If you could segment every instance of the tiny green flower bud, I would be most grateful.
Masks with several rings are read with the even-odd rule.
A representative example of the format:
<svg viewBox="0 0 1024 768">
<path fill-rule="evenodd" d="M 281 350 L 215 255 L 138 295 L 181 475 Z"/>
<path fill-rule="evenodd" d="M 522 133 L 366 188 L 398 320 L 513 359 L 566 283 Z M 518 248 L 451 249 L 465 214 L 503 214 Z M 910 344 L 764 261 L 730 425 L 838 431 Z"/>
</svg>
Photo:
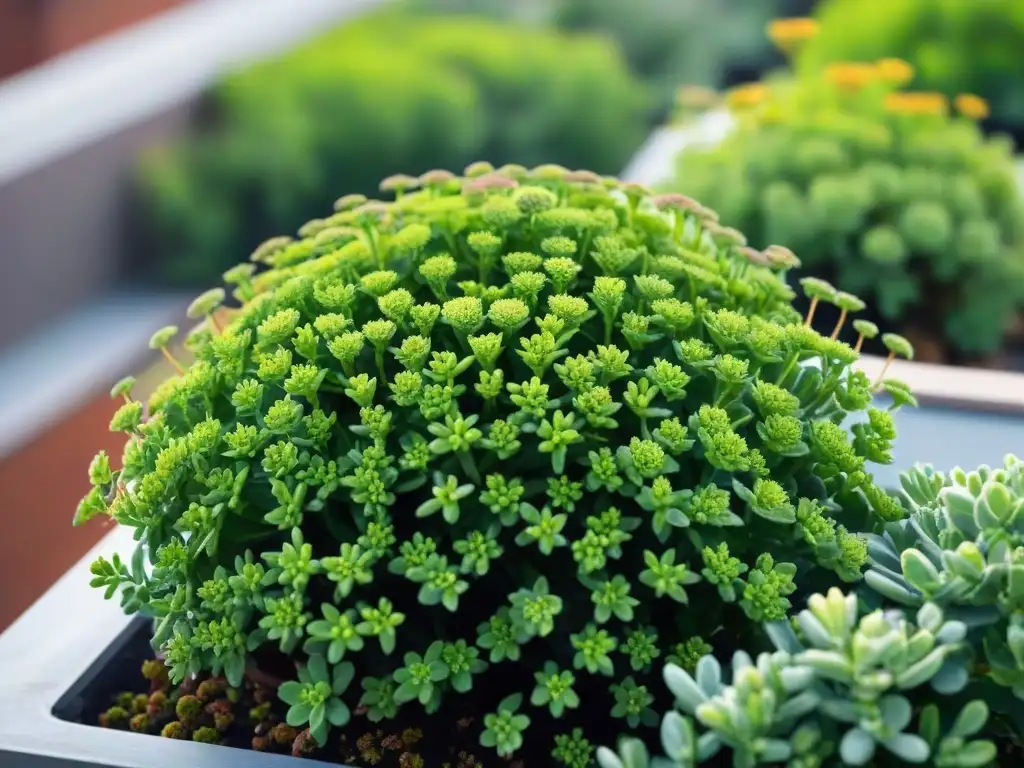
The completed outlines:
<svg viewBox="0 0 1024 768">
<path fill-rule="evenodd" d="M 407 190 L 414 189 L 420 184 L 418 179 L 405 174 L 395 174 L 385 178 L 379 183 L 379 190 L 382 192 L 396 192 L 400 194 Z"/>
<path fill-rule="evenodd" d="M 573 257 L 577 250 L 577 246 L 576 242 L 569 238 L 561 236 L 545 238 L 541 243 L 541 249 L 550 257 Z"/>
<path fill-rule="evenodd" d="M 362 276 L 360 280 L 363 289 L 372 295 L 379 298 L 390 291 L 398 281 L 398 276 L 393 270 L 380 270 Z"/>
<path fill-rule="evenodd" d="M 115 399 L 122 396 L 126 401 L 131 399 L 131 392 L 137 382 L 134 376 L 126 376 L 119 380 L 112 388 L 110 392 L 111 399 Z"/>
<path fill-rule="evenodd" d="M 525 303 L 519 299 L 499 299 L 490 305 L 487 317 L 494 325 L 503 331 L 513 330 L 521 326 L 529 318 L 529 309 Z"/>
<path fill-rule="evenodd" d="M 831 284 L 824 280 L 812 277 L 806 277 L 799 281 L 801 286 L 808 298 L 829 301 L 833 301 L 838 291 Z"/>
<path fill-rule="evenodd" d="M 402 288 L 398 288 L 382 296 L 378 300 L 378 307 L 387 319 L 398 323 L 402 323 L 415 302 L 412 295 L 408 290 Z"/>
<path fill-rule="evenodd" d="M 372 344 L 379 349 L 384 347 L 389 342 L 396 332 L 397 328 L 395 324 L 389 320 L 375 320 L 365 323 L 361 330 L 364 337 Z"/>
<path fill-rule="evenodd" d="M 476 332 L 483 323 L 483 305 L 479 298 L 464 296 L 447 301 L 443 306 L 441 312 L 443 319 L 460 333 L 466 335 Z"/>
<path fill-rule="evenodd" d="M 186 316 L 192 319 L 209 316 L 223 303 L 226 295 L 223 288 L 215 288 L 204 292 L 191 302 L 186 312 Z"/>
<path fill-rule="evenodd" d="M 512 199 L 523 213 L 529 215 L 555 207 L 558 201 L 557 195 L 544 187 L 530 186 L 523 186 L 516 189 L 512 194 Z"/>
<path fill-rule="evenodd" d="M 464 176 L 471 178 L 482 176 L 494 172 L 494 166 L 490 163 L 486 161 L 476 161 L 466 166 L 464 170 Z"/>
<path fill-rule="evenodd" d="M 255 262 L 265 262 L 270 257 L 279 252 L 293 242 L 292 238 L 288 236 L 276 236 L 267 239 L 255 248 L 250 257 L 250 261 Z"/>
<path fill-rule="evenodd" d="M 179 332 L 179 328 L 173 325 L 169 325 L 162 328 L 153 334 L 149 341 L 149 348 L 154 350 L 163 349 L 167 346 L 173 337 Z"/>
<path fill-rule="evenodd" d="M 337 199 L 333 206 L 335 211 L 346 211 L 354 209 L 367 201 L 366 196 L 361 194 L 347 194 Z"/>
<path fill-rule="evenodd" d="M 905 337 L 892 333 L 887 333 L 882 335 L 882 343 L 891 354 L 908 360 L 912 360 L 914 356 L 914 350 L 912 345 Z"/>
<path fill-rule="evenodd" d="M 853 321 L 853 326 L 857 333 L 868 339 L 873 339 L 879 334 L 879 328 L 875 323 L 861 319 Z"/>
</svg>

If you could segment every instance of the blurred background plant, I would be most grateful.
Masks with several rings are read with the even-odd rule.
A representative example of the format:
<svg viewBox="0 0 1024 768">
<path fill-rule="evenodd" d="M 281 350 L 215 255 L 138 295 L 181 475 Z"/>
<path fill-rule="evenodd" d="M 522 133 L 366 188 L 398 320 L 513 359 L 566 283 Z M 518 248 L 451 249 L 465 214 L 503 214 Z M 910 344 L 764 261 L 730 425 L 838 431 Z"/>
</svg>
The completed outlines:
<svg viewBox="0 0 1024 768">
<path fill-rule="evenodd" d="M 408 0 L 409 7 L 417 12 L 453 14 L 479 14 L 507 20 L 555 27 L 566 31 L 599 34 L 611 40 L 621 51 L 631 71 L 649 87 L 654 97 L 654 121 L 663 119 L 680 84 L 711 86 L 729 85 L 751 79 L 782 62 L 763 36 L 763 28 L 773 16 L 803 15 L 817 5 L 817 0 L 717 0 L 713 3 L 696 0 L 506 0 Z"/>
<path fill-rule="evenodd" d="M 869 62 L 886 56 L 897 56 L 909 62 L 916 72 L 911 87 L 940 92 L 951 98 L 962 92 L 977 93 L 992 105 L 992 114 L 983 124 L 988 129 L 1010 132 L 1019 146 L 1024 140 L 1024 91 L 1021 87 L 1021 51 L 1024 46 L 1024 4 L 1018 0 L 823 0 L 816 11 L 821 33 L 810 42 L 800 57 L 800 66 L 811 73 L 827 63 L 847 60 Z"/>
<path fill-rule="evenodd" d="M 208 283 L 267 236 L 295 230 L 312 212 L 330 204 L 332 190 L 343 189 L 374 195 L 379 179 L 399 171 L 421 173 L 432 168 L 461 167 L 479 156 L 500 163 L 536 164 L 547 161 L 609 173 L 619 172 L 646 134 L 650 98 L 613 47 L 596 37 L 570 36 L 551 30 L 471 18 L 418 18 L 388 9 L 333 31 L 279 59 L 265 63 L 224 80 L 210 95 L 209 129 L 148 155 L 141 171 L 145 250 L 158 256 L 166 278 L 177 283 Z"/>
<path fill-rule="evenodd" d="M 721 144 L 709 149 L 691 148 L 681 153 L 672 189 L 694 196 L 720 213 L 722 223 L 743 230 L 756 248 L 782 243 L 800 254 L 805 274 L 813 274 L 861 294 L 879 309 L 877 319 L 897 326 L 914 341 L 924 359 L 934 362 L 962 362 L 998 352 L 1024 300 L 1024 212 L 1008 141 L 985 138 L 976 122 L 987 114 L 987 102 L 972 94 L 957 96 L 953 112 L 943 94 L 903 90 L 914 74 L 911 66 L 897 58 L 868 63 L 839 63 L 795 76 L 785 72 L 730 90 L 724 102 L 737 123 Z M 769 32 L 781 47 L 792 51 L 813 35 L 817 25 L 806 18 L 775 23 Z M 816 318 L 828 329 L 836 318 L 825 313 Z"/>
</svg>

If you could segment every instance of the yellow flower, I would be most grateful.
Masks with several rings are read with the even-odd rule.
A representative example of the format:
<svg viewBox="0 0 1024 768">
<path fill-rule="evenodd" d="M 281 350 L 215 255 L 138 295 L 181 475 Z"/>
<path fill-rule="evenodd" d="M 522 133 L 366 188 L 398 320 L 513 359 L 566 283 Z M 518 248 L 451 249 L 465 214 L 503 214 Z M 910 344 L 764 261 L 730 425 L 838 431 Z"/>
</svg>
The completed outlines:
<svg viewBox="0 0 1024 768">
<path fill-rule="evenodd" d="M 857 62 L 835 63 L 826 67 L 825 76 L 830 81 L 841 88 L 851 90 L 858 90 L 876 80 L 879 76 L 878 68 L 873 64 Z"/>
<path fill-rule="evenodd" d="M 768 37 L 779 49 L 785 52 L 791 52 L 802 43 L 812 38 L 818 33 L 819 27 L 818 22 L 810 18 L 801 17 L 777 19 L 769 23 L 767 30 Z"/>
<path fill-rule="evenodd" d="M 914 69 L 909 63 L 901 59 L 895 58 L 887 58 L 878 61 L 876 65 L 877 71 L 882 80 L 897 85 L 904 85 L 912 79 L 914 75 Z"/>
<path fill-rule="evenodd" d="M 767 94 L 767 89 L 763 84 L 757 83 L 751 83 L 735 87 L 727 93 L 726 100 L 729 107 L 736 110 L 755 107 L 761 104 Z"/>
<path fill-rule="evenodd" d="M 973 94 L 963 93 L 955 97 L 954 104 L 958 112 L 969 119 L 976 120 L 982 120 L 989 116 L 990 112 L 989 104 L 985 99 Z"/>
<path fill-rule="evenodd" d="M 945 115 L 948 109 L 948 101 L 943 94 L 932 92 L 894 92 L 887 95 L 884 102 L 884 108 L 888 111 L 895 114 L 916 115 Z"/>
</svg>

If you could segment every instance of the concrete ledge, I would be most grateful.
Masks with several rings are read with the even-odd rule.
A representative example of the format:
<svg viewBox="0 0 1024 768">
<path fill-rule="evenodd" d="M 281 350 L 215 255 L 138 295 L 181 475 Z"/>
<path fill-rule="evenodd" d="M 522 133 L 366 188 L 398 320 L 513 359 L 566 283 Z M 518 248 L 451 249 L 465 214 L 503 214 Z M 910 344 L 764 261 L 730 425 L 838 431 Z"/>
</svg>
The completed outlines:
<svg viewBox="0 0 1024 768">
<path fill-rule="evenodd" d="M 999 371 L 966 367 L 960 367 L 895 360 L 886 375 L 906 382 L 920 402 L 930 404 L 975 411 L 1024 414 L 1024 374 L 1010 371 Z M 880 372 L 885 362 L 882 357 L 864 356 L 857 365 L 873 378 Z M 1024 443 L 1019 450 L 1024 451 Z"/>
</svg>

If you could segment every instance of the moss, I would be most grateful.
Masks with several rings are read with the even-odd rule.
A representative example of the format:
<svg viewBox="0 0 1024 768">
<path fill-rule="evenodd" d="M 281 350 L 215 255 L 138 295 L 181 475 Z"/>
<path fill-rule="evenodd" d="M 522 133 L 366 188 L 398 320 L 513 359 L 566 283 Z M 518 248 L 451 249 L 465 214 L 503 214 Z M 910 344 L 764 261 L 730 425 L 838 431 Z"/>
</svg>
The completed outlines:
<svg viewBox="0 0 1024 768">
<path fill-rule="evenodd" d="M 203 703 L 199 698 L 193 695 L 187 694 L 180 697 L 175 706 L 175 712 L 177 716 L 183 724 L 189 727 L 197 721 L 203 712 Z"/>
<path fill-rule="evenodd" d="M 187 739 L 189 734 L 188 730 L 180 721 L 173 721 L 166 724 L 161 731 L 161 736 L 165 738 L 174 739 Z"/>
<path fill-rule="evenodd" d="M 100 715 L 99 722 L 102 727 L 111 728 L 121 728 L 128 722 L 129 716 L 129 710 L 120 705 L 114 705 Z"/>
<path fill-rule="evenodd" d="M 158 690 L 149 695 L 146 712 L 151 716 L 156 717 L 161 715 L 168 709 L 168 701 L 166 693 L 162 690 Z"/>
<path fill-rule="evenodd" d="M 224 693 L 226 686 L 226 681 L 222 678 L 210 678 L 200 683 L 196 690 L 196 696 L 202 701 L 206 702 L 211 701 Z"/>
<path fill-rule="evenodd" d="M 154 690 L 165 689 L 169 684 L 168 670 L 162 661 L 155 659 L 151 659 L 143 662 L 142 667 L 142 674 L 145 679 L 149 680 Z"/>
<path fill-rule="evenodd" d="M 220 735 L 217 729 L 206 726 L 197 729 L 192 736 L 192 740 L 201 743 L 214 744 L 218 743 L 220 739 Z"/>
<path fill-rule="evenodd" d="M 291 754 L 295 757 L 305 757 L 311 755 L 317 751 L 319 747 L 316 741 L 312 736 L 309 729 L 305 729 L 298 733 L 291 747 Z"/>
<path fill-rule="evenodd" d="M 270 732 L 270 737 L 275 744 L 282 746 L 291 745 L 295 740 L 298 734 L 298 729 L 283 723 L 279 723 L 272 728 Z"/>
</svg>

